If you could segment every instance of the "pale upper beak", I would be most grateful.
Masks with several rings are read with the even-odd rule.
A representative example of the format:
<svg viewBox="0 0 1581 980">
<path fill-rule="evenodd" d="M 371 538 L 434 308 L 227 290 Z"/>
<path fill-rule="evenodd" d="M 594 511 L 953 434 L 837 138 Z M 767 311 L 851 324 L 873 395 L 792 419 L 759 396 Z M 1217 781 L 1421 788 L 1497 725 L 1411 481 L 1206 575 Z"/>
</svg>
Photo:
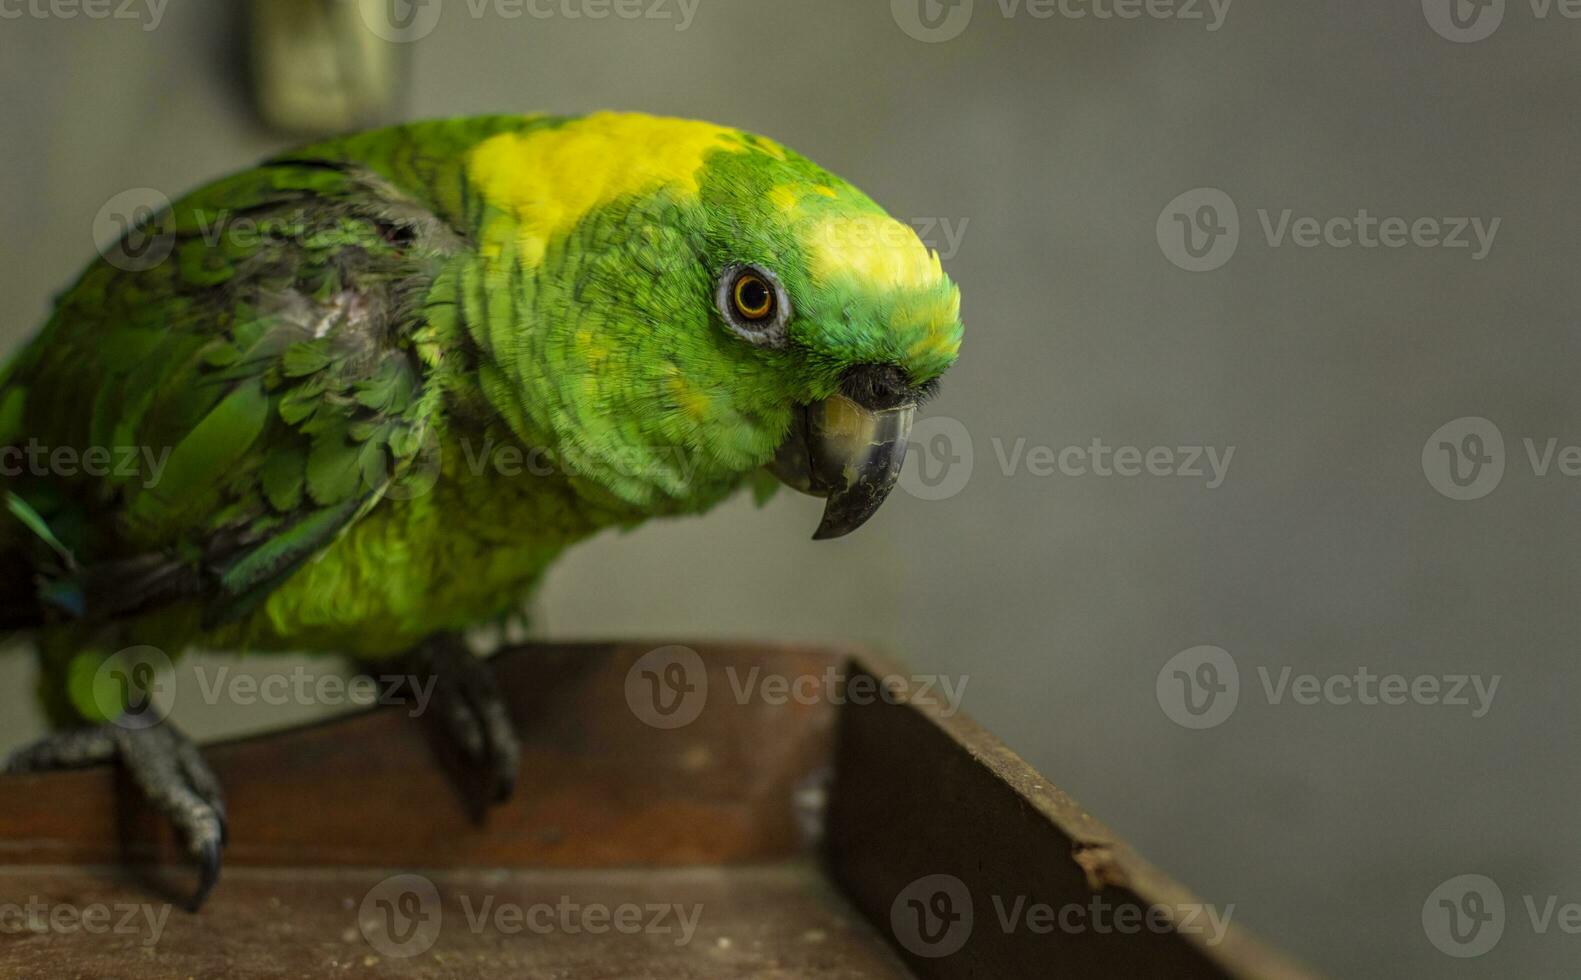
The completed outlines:
<svg viewBox="0 0 1581 980">
<path fill-rule="evenodd" d="M 819 526 L 813 536 L 816 541 L 843 536 L 864 524 L 887 498 L 899 476 L 908 445 L 908 439 L 916 409 L 914 400 L 883 409 L 870 409 L 841 393 L 818 402 L 797 407 L 789 434 L 768 467 L 783 482 L 799 491 L 828 500 Z"/>
</svg>

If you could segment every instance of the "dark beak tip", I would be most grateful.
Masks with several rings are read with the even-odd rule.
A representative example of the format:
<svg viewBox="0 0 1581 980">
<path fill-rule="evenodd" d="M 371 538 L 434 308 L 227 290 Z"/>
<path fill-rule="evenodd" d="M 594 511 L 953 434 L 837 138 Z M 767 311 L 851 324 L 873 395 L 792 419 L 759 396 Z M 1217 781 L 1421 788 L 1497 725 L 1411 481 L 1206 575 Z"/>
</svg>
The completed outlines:
<svg viewBox="0 0 1581 980">
<path fill-rule="evenodd" d="M 842 537 L 866 525 L 886 500 L 894 484 L 898 463 L 898 459 L 876 483 L 832 493 L 828 496 L 820 523 L 813 535 L 813 540 L 829 540 Z"/>
<path fill-rule="evenodd" d="M 814 532 L 811 539 L 815 541 L 832 540 L 846 536 L 856 528 L 852 527 L 845 527 L 823 523 Z"/>
</svg>

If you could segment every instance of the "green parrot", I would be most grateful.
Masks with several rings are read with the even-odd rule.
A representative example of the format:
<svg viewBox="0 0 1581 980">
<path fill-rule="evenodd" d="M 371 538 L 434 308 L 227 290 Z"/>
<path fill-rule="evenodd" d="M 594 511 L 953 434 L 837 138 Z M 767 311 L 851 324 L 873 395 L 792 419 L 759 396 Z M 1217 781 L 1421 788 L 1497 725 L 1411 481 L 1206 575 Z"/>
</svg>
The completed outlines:
<svg viewBox="0 0 1581 980">
<path fill-rule="evenodd" d="M 914 410 L 956 359 L 962 336 L 959 294 L 932 250 L 850 184 L 769 139 L 709 123 L 604 112 L 584 117 L 490 116 L 405 124 L 310 145 L 204 187 L 130 229 L 61 296 L 48 323 L 0 374 L 0 629 L 24 633 L 41 662 L 41 697 L 58 733 L 12 756 L 12 772 L 117 761 L 177 829 L 202 871 L 195 908 L 217 881 L 226 831 L 222 790 L 196 749 L 166 718 L 138 719 L 139 678 L 151 647 L 174 659 L 190 648 L 338 653 L 363 664 L 413 663 L 437 680 L 436 715 L 480 774 L 491 802 L 511 794 L 521 751 L 485 664 L 463 645 L 465 631 L 515 615 L 562 550 L 603 529 L 704 512 L 744 486 L 773 487 L 773 478 L 827 500 L 818 538 L 847 534 L 875 512 L 897 479 Z"/>
</svg>

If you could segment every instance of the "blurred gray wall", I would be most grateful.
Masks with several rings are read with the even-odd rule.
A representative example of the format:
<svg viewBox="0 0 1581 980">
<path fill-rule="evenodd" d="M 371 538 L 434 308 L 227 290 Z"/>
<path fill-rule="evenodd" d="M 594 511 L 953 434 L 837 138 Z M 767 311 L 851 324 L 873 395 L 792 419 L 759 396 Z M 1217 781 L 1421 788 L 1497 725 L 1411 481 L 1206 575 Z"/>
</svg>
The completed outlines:
<svg viewBox="0 0 1581 980">
<path fill-rule="evenodd" d="M 902 30 L 909 2 L 703 0 L 684 31 L 672 20 L 475 17 L 451 2 L 433 33 L 415 44 L 411 116 L 621 107 L 706 118 L 769 133 L 855 181 L 902 218 L 965 232 L 946 264 L 964 290 L 968 343 L 932 412 L 926 463 L 870 526 L 840 543 L 810 543 L 818 505 L 784 495 L 761 513 L 741 501 L 711 516 L 598 539 L 569 557 L 542 597 L 543 631 L 558 636 L 847 638 L 880 644 L 924 670 L 970 677 L 964 706 L 1163 867 L 1297 955 L 1342 977 L 1560 976 L 1573 973 L 1578 939 L 1532 921 L 1525 904 L 1581 902 L 1580 781 L 1574 777 L 1581 694 L 1577 479 L 1534 472 L 1522 440 L 1581 445 L 1577 355 L 1579 21 L 1510 0 L 1493 35 L 1463 44 L 1440 35 L 1418 2 L 1233 2 L 1216 31 L 1203 20 L 1007 16 L 997 0 L 981 0 L 959 36 L 929 44 Z M 95 212 L 118 191 L 148 186 L 173 194 L 284 145 L 240 108 L 224 5 L 174 0 L 160 21 L 0 19 L 0 212 L 10 245 L 0 266 L 4 347 L 21 343 L 92 251 Z M 1290 217 L 1499 218 L 1492 249 L 1274 244 L 1263 229 Z M 1500 677 L 1492 705 L 1299 703 L 1264 690 L 1288 666 L 1294 674 Z M 1475 872 L 1496 881 L 1507 907 L 1501 941 L 1481 958 L 1455 959 L 1436 949 L 1422 911 L 1441 882 Z M 1102 476 L 1047 461 L 1097 438 L 1109 446 L 1235 448 L 1223 485 L 1187 476 Z M 1427 444 L 1437 428 L 1467 416 L 1488 418 L 1505 439 L 1503 483 L 1473 501 L 1435 466 L 1441 441 L 1466 450 L 1464 424 Z M 1177 677 L 1214 679 L 1171 657 L 1204 644 L 1228 651 L 1241 682 L 1233 713 L 1204 729 L 1182 727 Z M 1238 249 L 1220 268 L 1192 273 L 1179 222 L 1225 225 L 1226 209 L 1202 212 L 1197 187 L 1221 190 L 1239 211 Z M 37 733 L 26 658 L 0 662 L 0 748 Z M 199 734 L 272 726 L 288 716 L 185 717 Z M 922 479 L 953 458 L 943 499 Z"/>
</svg>

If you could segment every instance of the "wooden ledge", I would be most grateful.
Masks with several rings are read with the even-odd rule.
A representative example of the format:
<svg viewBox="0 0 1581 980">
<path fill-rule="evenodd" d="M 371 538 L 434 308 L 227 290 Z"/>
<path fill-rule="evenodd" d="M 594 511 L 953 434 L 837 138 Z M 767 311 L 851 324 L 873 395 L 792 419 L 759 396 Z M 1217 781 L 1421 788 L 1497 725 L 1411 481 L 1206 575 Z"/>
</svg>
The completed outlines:
<svg viewBox="0 0 1581 980">
<path fill-rule="evenodd" d="M 835 710 L 828 703 L 772 705 L 757 700 L 736 704 L 730 682 L 752 670 L 792 676 L 821 673 L 840 659 L 817 651 L 693 645 L 706 665 L 709 694 L 693 722 L 672 730 L 658 730 L 640 719 L 626 700 L 628 674 L 653 645 L 534 645 L 500 653 L 495 670 L 524 744 L 524 759 L 515 798 L 477 822 L 440 741 L 402 706 L 374 709 L 309 727 L 204 747 L 205 755 L 226 788 L 231 830 L 226 866 L 385 866 L 404 861 L 430 868 L 670 866 L 777 860 L 807 849 L 793 806 L 797 787 L 827 763 Z M 180 861 L 171 832 L 110 766 L 77 771 L 0 778 L 0 864 L 114 864 L 132 855 Z"/>
<path fill-rule="evenodd" d="M 1209 907 L 1158 871 L 979 726 L 901 681 L 909 671 L 874 655 L 802 648 L 734 645 L 550 644 L 510 649 L 495 665 L 526 749 L 515 800 L 476 821 L 428 729 L 400 707 L 379 708 L 323 724 L 205 748 L 228 793 L 232 826 L 225 878 L 200 916 L 173 911 L 157 942 L 133 949 L 140 936 L 7 927 L 17 903 L 32 900 L 77 911 L 97 905 L 160 908 L 157 888 L 181 862 L 164 822 L 140 803 L 115 768 L 0 778 L 0 976 L 300 976 L 670 978 L 808 978 L 1231 977 L 1291 980 L 1311 976 L 1231 923 L 1212 929 Z M 677 946 L 673 932 L 597 933 L 558 926 L 545 933 L 473 925 L 477 908 L 490 896 L 498 906 L 683 904 L 703 909 L 691 938 Z M 432 944 L 391 954 L 379 920 L 391 927 L 443 918 Z M 426 900 L 388 882 L 394 870 L 409 869 L 425 883 Z M 864 686 L 867 697 L 828 697 L 834 675 Z M 92 868 L 131 862 L 153 869 L 138 881 Z"/>
</svg>

